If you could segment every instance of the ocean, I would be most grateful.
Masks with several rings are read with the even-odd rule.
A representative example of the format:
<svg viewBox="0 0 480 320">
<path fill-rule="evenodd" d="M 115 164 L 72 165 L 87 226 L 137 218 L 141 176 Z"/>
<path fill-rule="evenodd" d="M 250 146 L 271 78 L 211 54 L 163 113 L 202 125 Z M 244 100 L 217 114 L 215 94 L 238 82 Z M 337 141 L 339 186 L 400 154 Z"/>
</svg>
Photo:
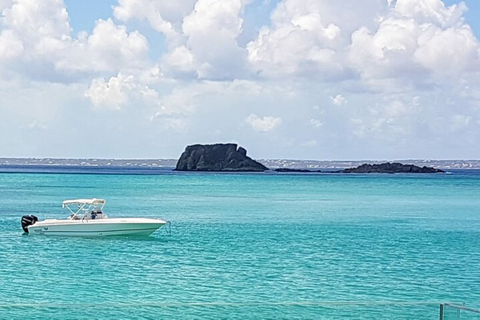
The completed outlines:
<svg viewBox="0 0 480 320">
<path fill-rule="evenodd" d="M 160 169 L 154 171 L 120 168 L 101 171 L 90 168 L 76 171 L 47 168 L 41 172 L 22 166 L 0 174 L 0 319 L 348 319 L 439 319 L 439 303 L 448 302 L 480 308 L 480 170 L 453 170 L 445 174 L 366 174 L 189 173 Z M 111 217 L 156 217 L 171 221 L 171 232 L 161 229 L 148 238 L 126 237 L 84 238 L 54 237 L 24 235 L 20 225 L 21 215 L 34 214 L 40 219 L 66 217 L 61 208 L 62 200 L 94 197 L 107 199 L 105 211 Z M 466 315 L 460 319 L 477 319 Z"/>
</svg>

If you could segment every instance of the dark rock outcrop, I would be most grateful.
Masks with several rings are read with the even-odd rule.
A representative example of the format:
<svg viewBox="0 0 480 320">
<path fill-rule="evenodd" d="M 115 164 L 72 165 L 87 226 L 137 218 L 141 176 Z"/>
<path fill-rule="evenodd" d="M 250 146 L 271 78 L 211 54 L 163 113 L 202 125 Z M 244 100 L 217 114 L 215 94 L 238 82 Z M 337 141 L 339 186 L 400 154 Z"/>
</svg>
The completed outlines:
<svg viewBox="0 0 480 320">
<path fill-rule="evenodd" d="M 355 168 L 348 168 L 337 172 L 344 173 L 442 173 L 445 171 L 431 167 L 421 167 L 409 164 L 407 165 L 399 163 L 391 163 L 387 163 L 377 164 L 363 164 Z"/>
<path fill-rule="evenodd" d="M 199 144 L 187 146 L 177 163 L 175 170 L 180 171 L 251 171 L 261 172 L 269 169 L 268 168 L 247 156 L 247 152 L 244 148 L 236 146 L 238 145 L 231 143 L 229 144 L 224 144 L 202 145 Z"/>
<path fill-rule="evenodd" d="M 319 173 L 322 171 L 320 170 L 313 170 L 303 169 L 285 168 L 278 168 L 273 170 L 276 172 L 283 173 Z"/>
</svg>

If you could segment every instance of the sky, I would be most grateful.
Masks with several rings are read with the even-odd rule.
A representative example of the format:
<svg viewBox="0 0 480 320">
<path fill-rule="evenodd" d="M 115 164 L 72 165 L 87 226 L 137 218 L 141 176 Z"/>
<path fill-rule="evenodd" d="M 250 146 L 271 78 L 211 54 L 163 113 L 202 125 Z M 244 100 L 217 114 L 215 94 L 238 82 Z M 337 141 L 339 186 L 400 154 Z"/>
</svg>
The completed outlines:
<svg viewBox="0 0 480 320">
<path fill-rule="evenodd" d="M 233 142 L 245 147 L 251 157 L 261 159 L 357 160 L 406 159 L 480 159 L 480 1 L 429 0 L 124 0 L 0 0 L 0 157 L 109 158 L 178 158 L 187 144 Z"/>
</svg>

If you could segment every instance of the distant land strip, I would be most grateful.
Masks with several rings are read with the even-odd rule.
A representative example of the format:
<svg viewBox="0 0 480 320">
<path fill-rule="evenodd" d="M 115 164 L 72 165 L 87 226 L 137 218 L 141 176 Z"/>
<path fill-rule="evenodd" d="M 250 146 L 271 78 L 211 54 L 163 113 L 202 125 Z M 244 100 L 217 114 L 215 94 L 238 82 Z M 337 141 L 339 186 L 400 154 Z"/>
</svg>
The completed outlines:
<svg viewBox="0 0 480 320">
<path fill-rule="evenodd" d="M 310 170 L 329 169 L 333 170 L 338 169 L 344 169 L 359 166 L 365 163 L 372 164 L 379 164 L 387 162 L 399 162 L 403 164 L 410 164 L 418 166 L 430 166 L 442 169 L 480 169 L 480 160 L 426 160 L 412 159 L 394 160 L 390 159 L 382 160 L 305 160 L 279 159 L 258 159 L 256 160 L 271 169 L 283 168 L 306 169 Z M 87 167 L 111 167 L 152 168 L 174 168 L 178 159 L 98 159 L 49 158 L 0 158 L 0 166 L 64 166 Z"/>
</svg>

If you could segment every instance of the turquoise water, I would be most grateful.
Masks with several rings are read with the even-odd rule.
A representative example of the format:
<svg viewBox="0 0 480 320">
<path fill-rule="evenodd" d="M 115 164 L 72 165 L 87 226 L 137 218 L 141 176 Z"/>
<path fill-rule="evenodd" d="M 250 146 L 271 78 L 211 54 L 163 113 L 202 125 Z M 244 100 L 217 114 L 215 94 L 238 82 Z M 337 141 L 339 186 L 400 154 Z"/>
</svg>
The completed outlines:
<svg viewBox="0 0 480 320">
<path fill-rule="evenodd" d="M 162 319 L 438 319 L 438 302 L 457 302 L 480 308 L 480 174 L 477 170 L 440 175 L 319 175 L 166 173 L 154 175 L 34 174 L 0 173 L 0 319 Z M 171 235 L 161 230 L 148 238 L 82 238 L 23 236 L 19 220 L 23 214 L 36 214 L 40 219 L 62 217 L 60 206 L 63 199 L 91 197 L 107 198 L 106 212 L 111 216 L 160 217 L 172 221 Z"/>
</svg>

